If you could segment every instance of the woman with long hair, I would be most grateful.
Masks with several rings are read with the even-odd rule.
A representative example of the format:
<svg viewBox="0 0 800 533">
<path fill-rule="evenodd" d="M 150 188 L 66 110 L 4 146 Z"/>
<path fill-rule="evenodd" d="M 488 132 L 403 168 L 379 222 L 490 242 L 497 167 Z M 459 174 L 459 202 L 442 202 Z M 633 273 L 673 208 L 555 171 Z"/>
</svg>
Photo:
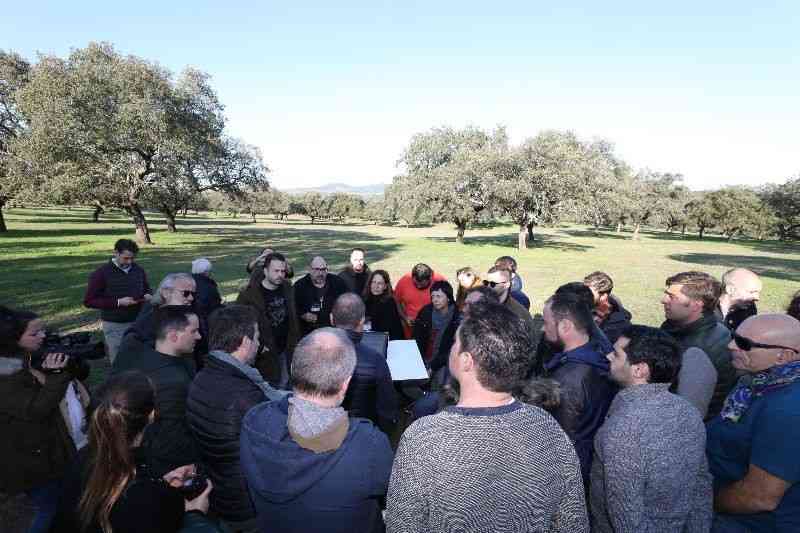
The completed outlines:
<svg viewBox="0 0 800 533">
<path fill-rule="evenodd" d="M 200 521 L 208 509 L 208 497 L 212 487 L 210 481 L 201 493 L 188 501 L 178 488 L 187 485 L 195 474 L 193 464 L 178 468 L 160 478 L 155 478 L 149 474 L 145 459 L 138 452 L 145 429 L 157 417 L 154 387 L 146 375 L 136 370 L 111 377 L 99 391 L 97 405 L 91 416 L 89 432 L 89 457 L 87 465 L 87 477 L 79 506 L 79 515 L 83 531 L 109 533 L 178 532 L 194 512 L 200 513 Z"/>
<path fill-rule="evenodd" d="M 77 450 L 86 444 L 86 436 L 83 430 L 88 394 L 77 378 L 84 379 L 87 375 L 87 365 L 77 364 L 61 353 L 41 354 L 45 334 L 43 322 L 32 312 L 16 311 L 0 306 L 0 427 L 4 428 L 0 441 L 0 490 L 9 494 L 25 493 L 37 511 L 28 532 L 44 532 L 49 530 L 54 519 L 63 491 L 63 478 L 69 466 L 75 461 Z"/>
<path fill-rule="evenodd" d="M 457 270 L 456 276 L 458 284 L 455 301 L 456 305 L 460 311 L 463 311 L 464 303 L 467 293 L 473 288 L 481 286 L 482 282 L 481 278 L 478 273 L 471 267 L 463 267 Z"/>
<path fill-rule="evenodd" d="M 387 271 L 379 269 L 371 273 L 365 285 L 362 297 L 365 303 L 366 309 L 365 315 L 371 331 L 378 331 L 388 333 L 390 340 L 403 340 L 404 336 L 402 322 L 393 293 L 390 277 Z"/>
</svg>

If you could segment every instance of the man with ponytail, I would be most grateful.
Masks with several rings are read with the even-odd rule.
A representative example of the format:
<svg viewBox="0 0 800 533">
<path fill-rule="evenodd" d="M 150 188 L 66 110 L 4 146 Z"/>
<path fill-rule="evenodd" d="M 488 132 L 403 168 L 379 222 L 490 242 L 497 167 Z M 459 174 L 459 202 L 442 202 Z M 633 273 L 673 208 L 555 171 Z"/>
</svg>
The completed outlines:
<svg viewBox="0 0 800 533">
<path fill-rule="evenodd" d="M 189 306 L 161 306 L 155 313 L 155 349 L 145 347 L 134 357 L 118 357 L 112 370 L 112 375 L 131 370 L 139 370 L 149 377 L 156 389 L 158 418 L 145 432 L 141 446 L 153 473 L 160 476 L 180 466 L 195 463 L 198 457 L 194 440 L 186 421 L 186 404 L 189 387 L 196 373 L 192 354 L 196 343 L 200 338 L 198 317 Z"/>
</svg>

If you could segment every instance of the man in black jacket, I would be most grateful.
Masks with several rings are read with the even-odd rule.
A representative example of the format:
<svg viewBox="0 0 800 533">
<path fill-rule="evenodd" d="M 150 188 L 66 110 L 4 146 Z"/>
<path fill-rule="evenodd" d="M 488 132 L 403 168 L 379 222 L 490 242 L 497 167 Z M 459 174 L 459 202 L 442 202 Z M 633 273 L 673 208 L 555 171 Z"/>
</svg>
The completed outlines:
<svg viewBox="0 0 800 533">
<path fill-rule="evenodd" d="M 341 295 L 336 301 L 331 314 L 331 321 L 334 326 L 344 330 L 356 348 L 357 363 L 342 405 L 348 412 L 350 417 L 360 417 L 369 419 L 388 435 L 393 430 L 397 417 L 397 401 L 388 364 L 383 356 L 361 342 L 365 320 L 365 306 L 360 297 L 352 293 Z"/>
<path fill-rule="evenodd" d="M 365 284 L 370 277 L 371 271 L 365 260 L 365 251 L 361 248 L 355 248 L 351 251 L 350 258 L 350 265 L 340 272 L 339 276 L 345 283 L 349 291 L 359 295 L 363 294 Z"/>
<path fill-rule="evenodd" d="M 324 258 L 317 256 L 311 260 L 309 267 L 309 273 L 294 284 L 294 292 L 296 312 L 300 322 L 301 334 L 305 335 L 318 328 L 330 326 L 330 314 L 334 303 L 339 296 L 347 292 L 347 287 L 341 278 L 328 272 L 328 265 Z"/>
<path fill-rule="evenodd" d="M 667 278 L 665 283 L 666 287 L 661 302 L 664 308 L 666 320 L 660 328 L 672 335 L 681 345 L 684 351 L 693 346 L 703 350 L 709 358 L 717 371 L 717 384 L 706 417 L 706 422 L 719 413 L 728 394 L 736 383 L 737 375 L 732 363 L 732 357 L 728 346 L 732 337 L 726 326 L 719 322 L 714 313 L 721 290 L 721 283 L 705 272 L 688 271 Z"/>
<path fill-rule="evenodd" d="M 186 401 L 189 387 L 195 375 L 195 364 L 191 357 L 196 343 L 201 337 L 199 330 L 199 319 L 191 308 L 183 306 L 162 306 L 155 311 L 155 349 L 143 344 L 136 344 L 136 352 L 121 352 L 112 369 L 112 375 L 129 370 L 138 370 L 148 375 L 156 390 L 156 400 L 157 418 L 146 428 L 141 447 L 152 473 L 159 477 L 178 467 L 195 463 L 197 459 L 195 443 L 186 422 Z"/>
<path fill-rule="evenodd" d="M 190 388 L 187 403 L 187 421 L 196 440 L 199 452 L 214 487 L 210 497 L 210 510 L 223 520 L 230 530 L 236 532 L 257 532 L 256 514 L 247 492 L 247 487 L 240 461 L 240 439 L 241 421 L 250 408 L 265 401 L 281 399 L 286 394 L 271 387 L 253 366 L 259 346 L 259 318 L 256 309 L 243 305 L 231 305 L 214 312 L 210 318 L 209 355 L 206 366 L 197 375 Z"/>
<path fill-rule="evenodd" d="M 602 425 L 612 400 L 618 388 L 610 379 L 608 360 L 591 339 L 590 333 L 593 323 L 591 312 L 586 302 L 573 292 L 562 291 L 557 293 L 546 301 L 543 311 L 544 327 L 544 337 L 557 351 L 544 366 L 545 376 L 558 382 L 561 389 L 561 402 L 552 414 L 573 442 L 580 462 L 584 483 L 587 488 L 593 453 L 593 443 L 595 434 Z"/>
<path fill-rule="evenodd" d="M 612 278 L 604 272 L 596 271 L 586 276 L 582 282 L 592 291 L 594 299 L 592 312 L 596 324 L 606 336 L 612 345 L 617 341 L 624 331 L 631 326 L 631 313 L 624 308 L 620 300 L 611 294 L 614 286 Z"/>
</svg>

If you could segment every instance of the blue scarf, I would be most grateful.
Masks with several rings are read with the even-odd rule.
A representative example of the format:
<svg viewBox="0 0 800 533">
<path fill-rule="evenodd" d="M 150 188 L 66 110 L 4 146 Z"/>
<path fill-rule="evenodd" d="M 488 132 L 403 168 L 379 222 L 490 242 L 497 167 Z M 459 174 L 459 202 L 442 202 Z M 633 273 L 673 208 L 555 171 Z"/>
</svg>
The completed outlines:
<svg viewBox="0 0 800 533">
<path fill-rule="evenodd" d="M 737 423 L 750 407 L 756 398 L 764 395 L 800 380 L 800 360 L 782 365 L 776 366 L 760 372 L 740 378 L 736 386 L 726 399 L 721 415 L 723 419 Z"/>
</svg>

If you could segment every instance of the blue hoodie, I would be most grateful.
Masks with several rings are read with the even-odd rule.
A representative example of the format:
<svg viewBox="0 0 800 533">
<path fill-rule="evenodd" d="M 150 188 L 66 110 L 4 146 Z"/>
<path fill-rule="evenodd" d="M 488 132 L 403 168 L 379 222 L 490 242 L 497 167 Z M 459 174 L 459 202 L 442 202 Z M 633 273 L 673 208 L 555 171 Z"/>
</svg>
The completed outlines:
<svg viewBox="0 0 800 533">
<path fill-rule="evenodd" d="M 351 418 L 346 435 L 339 448 L 319 454 L 300 446 L 289 433 L 288 423 L 289 396 L 279 401 L 262 403 L 252 408 L 243 419 L 241 437 L 241 462 L 256 511 L 259 529 L 263 533 L 298 533 L 317 532 L 322 533 L 381 532 L 384 528 L 378 498 L 386 494 L 392 465 L 393 456 L 387 437 L 367 419 Z"/>
</svg>

